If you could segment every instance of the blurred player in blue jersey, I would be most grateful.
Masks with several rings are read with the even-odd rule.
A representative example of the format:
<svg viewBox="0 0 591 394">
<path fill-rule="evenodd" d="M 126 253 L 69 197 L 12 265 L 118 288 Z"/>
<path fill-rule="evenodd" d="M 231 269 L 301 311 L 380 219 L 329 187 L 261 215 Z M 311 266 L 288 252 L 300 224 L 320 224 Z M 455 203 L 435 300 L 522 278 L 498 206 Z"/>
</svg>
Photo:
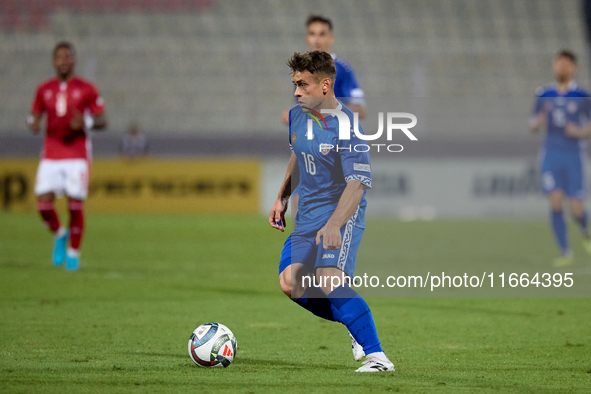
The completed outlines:
<svg viewBox="0 0 591 394">
<path fill-rule="evenodd" d="M 563 213 L 563 202 L 565 194 L 569 201 L 571 215 L 578 224 L 583 236 L 583 245 L 586 251 L 591 254 L 591 244 L 588 227 L 588 215 L 583 203 L 587 196 L 586 173 L 587 156 L 586 151 L 587 143 L 586 138 L 591 136 L 591 103 L 589 93 L 576 85 L 574 78 L 577 68 L 577 60 L 575 54 L 564 49 L 557 54 L 554 63 L 555 83 L 538 89 L 530 124 L 531 129 L 535 132 L 546 127 L 547 133 L 540 155 L 541 163 L 541 182 L 544 193 L 548 196 L 551 208 L 551 225 L 562 256 L 553 261 L 555 266 L 567 266 L 573 263 L 573 254 L 569 244 L 566 225 Z"/>
<path fill-rule="evenodd" d="M 358 113 L 360 120 L 366 117 L 366 111 L 364 93 L 360 87 L 353 70 L 349 64 L 341 58 L 337 57 L 336 54 L 331 52 L 331 47 L 335 41 L 333 33 L 333 25 L 331 19 L 318 15 L 310 15 L 305 23 L 307 28 L 305 41 L 311 51 L 319 50 L 330 54 L 334 60 L 337 75 L 334 86 L 335 97 L 339 98 L 350 110 Z M 284 111 L 282 118 L 283 123 L 288 125 L 289 119 L 289 111 Z"/>
<path fill-rule="evenodd" d="M 334 60 L 326 51 L 311 51 L 303 54 L 295 53 L 288 63 L 291 71 L 298 104 L 289 111 L 289 141 L 292 152 L 287 171 L 276 201 L 270 213 L 269 222 L 272 227 L 284 231 L 285 215 L 288 200 L 293 189 L 298 187 L 300 195 L 295 229 L 285 243 L 279 266 L 279 280 L 282 291 L 295 302 L 312 313 L 327 320 L 340 322 L 347 327 L 352 338 L 354 357 L 359 361 L 365 354 L 366 360 L 357 372 L 394 371 L 394 366 L 382 351 L 371 312 L 367 304 L 344 278 L 353 278 L 357 252 L 365 228 L 366 188 L 370 188 L 372 179 L 368 144 L 346 128 L 349 139 L 339 137 L 339 116 L 349 121 L 349 127 L 353 125 L 353 112 L 348 109 L 335 97 L 334 84 L 336 73 Z M 322 115 L 324 109 L 335 113 Z"/>
</svg>

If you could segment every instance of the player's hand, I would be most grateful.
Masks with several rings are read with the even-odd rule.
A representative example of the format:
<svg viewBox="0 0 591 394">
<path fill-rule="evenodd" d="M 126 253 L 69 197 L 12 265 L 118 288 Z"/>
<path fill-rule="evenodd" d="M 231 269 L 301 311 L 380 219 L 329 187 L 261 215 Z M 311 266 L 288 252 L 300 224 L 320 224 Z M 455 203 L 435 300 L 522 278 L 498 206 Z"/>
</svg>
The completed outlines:
<svg viewBox="0 0 591 394">
<path fill-rule="evenodd" d="M 567 121 L 565 127 L 565 133 L 568 137 L 575 138 L 583 138 L 587 136 L 584 129 L 581 128 L 573 122 Z"/>
<path fill-rule="evenodd" d="M 284 232 L 286 226 L 285 213 L 288 207 L 288 200 L 283 200 L 278 198 L 271 209 L 269 219 L 269 223 L 272 227 Z"/>
<path fill-rule="evenodd" d="M 288 125 L 289 125 L 289 111 L 285 110 L 287 111 L 283 111 L 281 118 L 283 124 Z"/>
<path fill-rule="evenodd" d="M 530 123 L 530 126 L 533 131 L 537 131 L 546 127 L 548 122 L 548 115 L 546 111 L 541 111 L 534 117 L 532 119 Z"/>
<path fill-rule="evenodd" d="M 40 117 L 35 115 L 29 115 L 27 118 L 27 125 L 33 134 L 37 134 L 39 133 L 41 128 L 40 123 Z"/>
<path fill-rule="evenodd" d="M 340 249 L 341 245 L 341 235 L 340 228 L 329 223 L 327 223 L 323 228 L 319 230 L 316 236 L 316 245 L 319 246 L 322 238 L 323 246 L 324 250 L 336 250 Z"/>
<path fill-rule="evenodd" d="M 84 129 L 84 117 L 82 113 L 77 109 L 73 109 L 73 116 L 70 122 L 70 129 L 74 131 L 80 131 Z"/>
</svg>

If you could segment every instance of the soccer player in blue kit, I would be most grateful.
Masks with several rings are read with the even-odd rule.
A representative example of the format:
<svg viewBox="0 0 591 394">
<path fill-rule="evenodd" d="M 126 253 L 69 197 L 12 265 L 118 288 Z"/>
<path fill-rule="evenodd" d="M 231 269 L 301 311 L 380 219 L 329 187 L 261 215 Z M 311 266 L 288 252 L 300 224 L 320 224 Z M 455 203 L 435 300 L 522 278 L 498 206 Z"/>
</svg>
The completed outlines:
<svg viewBox="0 0 591 394">
<path fill-rule="evenodd" d="M 543 191 L 548 197 L 551 209 L 551 223 L 554 234 L 562 255 L 553 262 L 556 267 L 567 266 L 573 263 L 573 254 L 569 244 L 566 225 L 563 213 L 563 204 L 564 196 L 568 197 L 571 214 L 582 232 L 584 249 L 591 255 L 591 241 L 588 228 L 588 215 L 583 203 L 587 195 L 586 177 L 587 147 L 586 137 L 591 136 L 591 103 L 588 92 L 577 86 L 574 79 L 577 68 L 577 60 L 574 52 L 563 50 L 556 55 L 554 62 L 554 71 L 556 82 L 538 90 L 530 123 L 530 127 L 534 132 L 546 127 L 547 134 L 540 153 L 541 165 L 541 182 Z"/>
<path fill-rule="evenodd" d="M 323 110 L 335 111 L 349 118 L 350 125 L 353 125 L 353 112 L 347 108 L 334 96 L 334 84 L 336 73 L 334 59 L 325 51 L 311 51 L 303 54 L 295 53 L 288 63 L 291 70 L 298 104 L 289 111 L 289 141 L 292 152 L 286 174 L 275 203 L 270 213 L 269 222 L 272 227 L 284 231 L 287 204 L 292 190 L 298 187 L 300 194 L 298 212 L 295 219 L 296 227 L 285 243 L 279 266 L 279 280 L 282 291 L 296 303 L 317 316 L 344 324 L 352 337 L 354 356 L 359 361 L 365 354 L 366 360 L 357 372 L 394 371 L 394 366 L 382 351 L 371 312 L 367 304 L 344 278 L 352 278 L 355 269 L 357 252 L 365 228 L 366 188 L 372 188 L 370 159 L 366 142 L 350 131 L 349 139 L 340 139 L 338 113 L 322 116 Z M 312 119 L 312 136 L 308 132 L 308 123 Z M 299 179 L 299 185 L 292 184 L 292 179 Z M 314 277 L 314 282 L 304 280 Z M 356 347 L 363 349 L 356 353 Z"/>
</svg>

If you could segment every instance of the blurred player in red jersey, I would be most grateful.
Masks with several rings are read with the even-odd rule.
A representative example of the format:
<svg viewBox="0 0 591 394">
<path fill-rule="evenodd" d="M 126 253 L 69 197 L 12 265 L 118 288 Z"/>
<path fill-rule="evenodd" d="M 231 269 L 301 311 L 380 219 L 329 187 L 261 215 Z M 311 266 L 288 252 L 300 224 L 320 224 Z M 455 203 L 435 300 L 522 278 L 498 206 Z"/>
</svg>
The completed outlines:
<svg viewBox="0 0 591 394">
<path fill-rule="evenodd" d="M 91 153 L 91 143 L 86 131 L 104 129 L 107 124 L 103 101 L 96 86 L 74 74 L 76 60 L 74 46 L 68 42 L 59 42 L 53 50 L 53 63 L 57 76 L 44 82 L 38 87 L 33 103 L 31 113 L 27 120 L 30 130 L 35 134 L 40 132 L 42 114 L 46 114 L 47 129 L 36 178 L 35 193 L 37 197 L 39 211 L 44 222 L 55 235 L 53 257 L 54 265 L 60 266 L 66 261 L 66 270 L 78 270 L 80 262 L 80 247 L 84 229 L 84 201 L 88 194 Z M 65 194 L 68 198 L 70 216 L 69 230 L 62 226 L 54 207 L 54 199 Z M 68 238 L 71 246 L 66 250 Z"/>
</svg>

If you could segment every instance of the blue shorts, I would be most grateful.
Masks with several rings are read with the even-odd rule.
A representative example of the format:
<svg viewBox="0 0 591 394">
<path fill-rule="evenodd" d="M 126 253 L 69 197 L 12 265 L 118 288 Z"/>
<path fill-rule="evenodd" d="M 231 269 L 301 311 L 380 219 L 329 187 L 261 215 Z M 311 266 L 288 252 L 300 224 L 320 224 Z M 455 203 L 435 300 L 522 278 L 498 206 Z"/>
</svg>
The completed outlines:
<svg viewBox="0 0 591 394">
<path fill-rule="evenodd" d="M 578 199 L 585 199 L 587 195 L 586 176 L 586 163 L 587 159 L 585 151 L 570 152 L 547 150 L 542 150 L 540 154 L 541 164 L 541 183 L 543 192 L 546 194 L 556 190 L 563 190 L 569 198 Z"/>
<path fill-rule="evenodd" d="M 294 263 L 303 263 L 311 272 L 315 272 L 316 268 L 334 266 L 344 271 L 346 275 L 352 277 L 355 270 L 357 252 L 363 235 L 364 229 L 350 225 L 341 228 L 342 240 L 341 248 L 337 250 L 325 250 L 321 243 L 318 247 L 315 242 L 316 234 L 309 236 L 294 234 L 292 233 L 287 239 L 283 248 L 279 265 L 279 275 L 288 266 Z"/>
</svg>

